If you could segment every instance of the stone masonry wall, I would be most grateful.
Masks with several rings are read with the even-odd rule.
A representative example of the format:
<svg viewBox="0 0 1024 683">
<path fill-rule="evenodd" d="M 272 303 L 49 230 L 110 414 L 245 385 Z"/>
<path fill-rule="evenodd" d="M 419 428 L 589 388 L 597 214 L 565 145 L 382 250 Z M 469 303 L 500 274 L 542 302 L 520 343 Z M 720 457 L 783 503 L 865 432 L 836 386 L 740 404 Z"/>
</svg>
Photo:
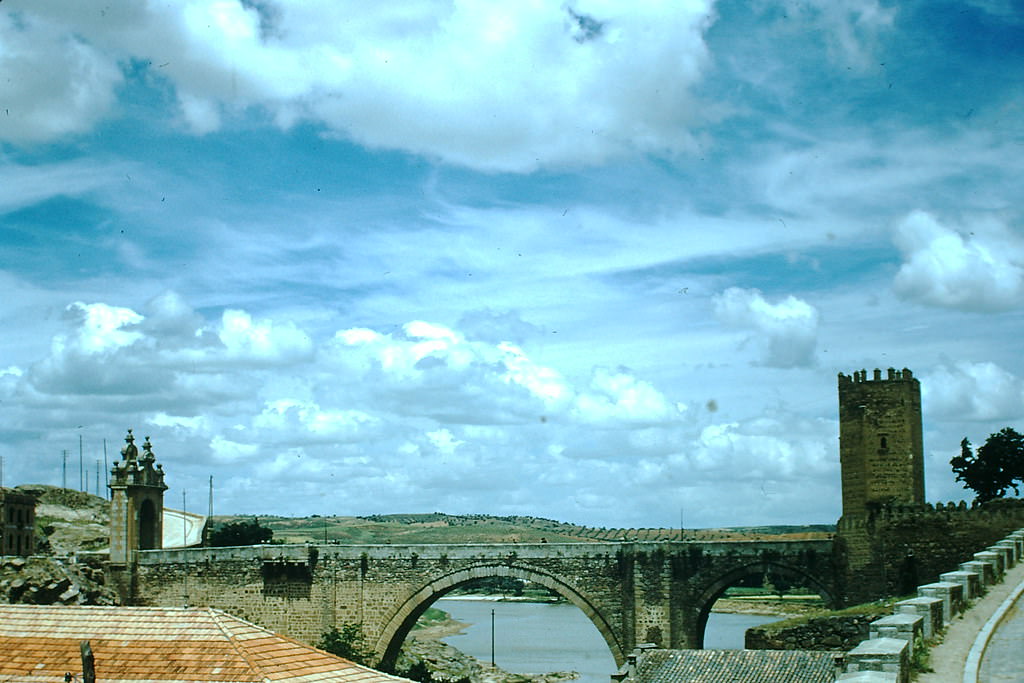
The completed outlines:
<svg viewBox="0 0 1024 683">
<path fill-rule="evenodd" d="M 212 606 L 309 643 L 315 643 L 330 626 L 358 623 L 385 663 L 393 656 L 418 616 L 438 597 L 466 581 L 492 576 L 511 576 L 536 581 L 559 592 L 580 607 L 600 631 L 618 661 L 639 642 L 654 642 L 663 647 L 698 647 L 703 620 L 715 599 L 739 577 L 768 569 L 812 577 L 830 597 L 834 594 L 832 546 L 829 541 L 783 541 L 777 542 L 654 543 L 410 546 L 266 546 L 139 552 L 135 565 L 110 579 L 132 593 L 125 600 L 134 604 Z"/>
<path fill-rule="evenodd" d="M 922 428 L 919 382 L 907 368 L 901 371 L 890 369 L 884 377 L 880 370 L 875 370 L 870 380 L 864 370 L 850 376 L 839 374 L 838 385 L 840 432 L 840 453 L 843 499 L 843 513 L 845 517 L 858 516 L 878 506 L 892 503 L 923 504 L 925 500 Z"/>
<path fill-rule="evenodd" d="M 850 650 L 868 637 L 870 623 L 888 612 L 880 608 L 878 614 L 864 614 L 853 616 L 831 616 L 809 619 L 797 625 L 781 628 L 774 628 L 770 625 L 751 628 L 746 631 L 744 648 L 749 649 L 795 650 Z"/>
<path fill-rule="evenodd" d="M 968 507 L 965 503 L 887 507 L 862 519 L 842 519 L 837 528 L 836 544 L 846 563 L 843 603 L 856 604 L 884 597 L 908 594 L 918 585 L 938 580 L 940 574 L 971 558 L 974 552 L 1001 539 L 1008 533 L 1024 525 L 1024 500 L 992 501 L 984 506 Z"/>
</svg>

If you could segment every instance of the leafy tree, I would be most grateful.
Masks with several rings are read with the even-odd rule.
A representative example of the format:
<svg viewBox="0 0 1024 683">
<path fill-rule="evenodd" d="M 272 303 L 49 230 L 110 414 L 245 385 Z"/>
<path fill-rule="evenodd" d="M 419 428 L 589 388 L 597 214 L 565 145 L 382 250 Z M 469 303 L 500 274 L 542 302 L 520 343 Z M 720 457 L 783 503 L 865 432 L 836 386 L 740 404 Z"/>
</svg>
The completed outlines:
<svg viewBox="0 0 1024 683">
<path fill-rule="evenodd" d="M 1012 489 L 1015 495 L 1019 495 L 1019 484 L 1024 483 L 1024 436 L 1008 427 L 989 436 L 985 443 L 974 452 L 968 439 L 964 438 L 961 443 L 961 454 L 951 459 L 951 465 L 957 480 L 963 482 L 965 487 L 974 491 L 978 500 L 983 503 L 1006 495 L 1008 489 Z"/>
<path fill-rule="evenodd" d="M 273 531 L 259 524 L 258 519 L 255 518 L 251 521 L 244 521 L 227 523 L 214 530 L 210 537 L 210 544 L 216 547 L 254 545 L 272 542 Z"/>
<path fill-rule="evenodd" d="M 340 630 L 336 627 L 332 627 L 329 631 L 323 633 L 320 640 L 317 644 L 318 648 L 362 665 L 371 666 L 375 655 L 374 651 L 368 646 L 361 624 L 345 623 Z"/>
</svg>

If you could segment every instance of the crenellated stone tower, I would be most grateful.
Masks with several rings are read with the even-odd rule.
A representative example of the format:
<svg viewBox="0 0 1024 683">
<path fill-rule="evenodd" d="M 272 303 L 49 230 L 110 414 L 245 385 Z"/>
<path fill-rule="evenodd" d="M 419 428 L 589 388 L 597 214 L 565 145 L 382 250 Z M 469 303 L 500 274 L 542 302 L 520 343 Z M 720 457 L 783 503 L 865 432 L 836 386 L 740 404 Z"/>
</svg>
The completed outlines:
<svg viewBox="0 0 1024 683">
<path fill-rule="evenodd" d="M 898 504 L 919 505 L 925 503 L 922 425 L 920 385 L 909 369 L 897 370 L 890 368 L 884 378 L 880 369 L 875 369 L 871 380 L 864 369 L 850 375 L 838 375 L 840 451 L 843 517 L 847 519 L 862 517 L 887 505 Z"/>
<path fill-rule="evenodd" d="M 110 565 L 119 566 L 129 565 L 135 550 L 157 549 L 162 547 L 163 496 L 166 488 L 162 466 L 157 463 L 148 436 L 145 440 L 141 457 L 134 443 L 134 437 L 130 428 L 125 439 L 126 445 L 121 451 L 122 459 L 112 467 L 109 486 L 111 493 L 110 535 L 111 539 L 110 556 Z"/>
</svg>

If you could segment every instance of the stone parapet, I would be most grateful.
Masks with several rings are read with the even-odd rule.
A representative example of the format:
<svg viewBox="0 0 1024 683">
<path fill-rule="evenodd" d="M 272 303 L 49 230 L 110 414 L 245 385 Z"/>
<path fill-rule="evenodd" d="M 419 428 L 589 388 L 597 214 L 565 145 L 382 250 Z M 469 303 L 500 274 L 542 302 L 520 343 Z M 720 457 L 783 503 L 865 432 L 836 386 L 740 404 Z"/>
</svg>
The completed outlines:
<svg viewBox="0 0 1024 683">
<path fill-rule="evenodd" d="M 909 683 L 909 671 L 910 645 L 906 640 L 894 638 L 877 638 L 864 641 L 846 655 L 846 673 L 856 673 L 870 671 L 887 673 L 895 676 L 890 679 L 902 683 Z"/>
<path fill-rule="evenodd" d="M 988 562 L 993 565 L 993 570 L 995 575 L 996 581 L 1001 581 L 1004 573 L 1004 558 L 1002 553 L 989 550 L 973 553 L 973 559 L 979 561 Z"/>
<path fill-rule="evenodd" d="M 1019 562 L 1021 557 L 1018 543 L 1015 540 L 1009 539 L 997 542 L 994 546 L 1002 548 L 1007 548 L 1009 551 L 1007 567 L 1013 567 Z"/>
<path fill-rule="evenodd" d="M 918 587 L 918 596 L 936 598 L 943 600 L 943 615 L 944 623 L 949 623 L 953 615 L 961 612 L 964 601 L 962 585 L 958 583 L 942 582 L 936 582 Z"/>
<path fill-rule="evenodd" d="M 974 560 L 959 564 L 962 571 L 977 573 L 979 577 L 979 586 L 980 594 L 987 592 L 988 587 L 992 585 L 996 582 L 995 573 L 995 568 L 992 563 Z"/>
<path fill-rule="evenodd" d="M 986 551 L 993 552 L 1000 556 L 1002 566 L 1001 568 L 1004 573 L 1013 567 L 1013 557 L 1014 551 L 1010 547 L 998 545 L 992 545 L 986 548 Z"/>
<path fill-rule="evenodd" d="M 965 601 L 975 599 L 981 595 L 980 580 L 980 576 L 974 572 L 960 570 L 956 571 L 946 572 L 940 575 L 940 582 L 959 583 L 963 588 L 963 596 Z"/>
<path fill-rule="evenodd" d="M 895 604 L 896 613 L 921 616 L 922 620 L 923 635 L 927 639 L 932 638 L 944 628 L 943 613 L 943 601 L 937 598 L 919 597 L 901 601 Z"/>
<path fill-rule="evenodd" d="M 895 683 L 898 679 L 898 674 L 890 672 L 872 671 L 858 671 L 860 672 L 845 673 L 838 676 L 837 681 L 844 683 Z"/>
<path fill-rule="evenodd" d="M 1024 558 L 1024 531 L 1015 531 L 1007 536 L 1007 540 L 1013 541 L 1017 547 L 1018 562 L 1021 558 Z"/>
<path fill-rule="evenodd" d="M 918 640 L 923 638 L 923 630 L 924 620 L 920 615 L 902 614 L 895 614 L 878 619 L 870 624 L 869 630 L 870 639 L 893 638 L 904 640 L 908 642 L 912 656 L 915 644 Z"/>
</svg>

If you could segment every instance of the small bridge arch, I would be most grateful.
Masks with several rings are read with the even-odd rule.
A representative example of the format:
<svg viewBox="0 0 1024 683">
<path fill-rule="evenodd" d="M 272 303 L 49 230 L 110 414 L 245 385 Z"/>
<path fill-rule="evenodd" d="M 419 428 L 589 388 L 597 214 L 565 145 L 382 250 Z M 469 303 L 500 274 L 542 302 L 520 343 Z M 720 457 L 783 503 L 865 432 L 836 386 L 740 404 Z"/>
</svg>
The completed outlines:
<svg viewBox="0 0 1024 683">
<path fill-rule="evenodd" d="M 724 594 L 726 590 L 741 580 L 749 577 L 771 573 L 786 577 L 801 582 L 816 592 L 828 606 L 838 605 L 836 598 L 826 583 L 806 571 L 782 562 L 762 559 L 737 566 L 719 575 L 698 594 L 696 604 L 698 612 L 695 647 L 703 649 L 706 628 L 714 603 Z"/>
<path fill-rule="evenodd" d="M 532 568 L 501 563 L 491 562 L 475 566 L 460 568 L 430 581 L 402 602 L 387 619 L 375 646 L 375 650 L 382 655 L 380 665 L 386 669 L 394 665 L 402 645 L 418 619 L 431 604 L 459 586 L 481 578 L 507 577 L 530 581 L 544 586 L 568 600 L 582 611 L 601 634 L 617 663 L 624 661 L 625 652 L 613 629 L 595 604 L 579 591 L 560 578 L 546 572 Z"/>
</svg>

